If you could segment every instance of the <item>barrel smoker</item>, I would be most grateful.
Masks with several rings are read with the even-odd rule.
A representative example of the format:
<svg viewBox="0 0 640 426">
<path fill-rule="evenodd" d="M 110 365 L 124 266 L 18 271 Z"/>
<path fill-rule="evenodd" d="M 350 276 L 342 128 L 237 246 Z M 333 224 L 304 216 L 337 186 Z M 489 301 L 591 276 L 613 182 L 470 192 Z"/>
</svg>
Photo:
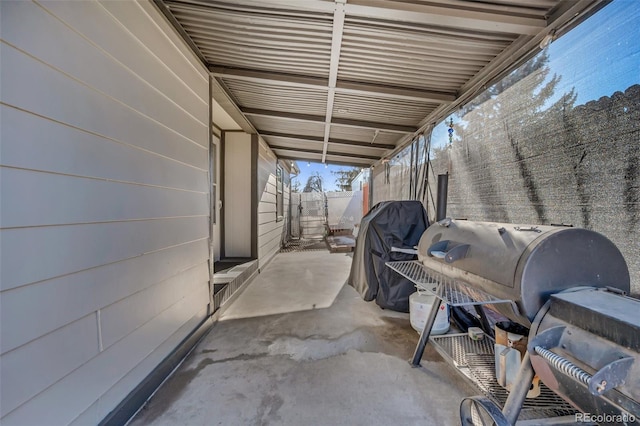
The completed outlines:
<svg viewBox="0 0 640 426">
<path fill-rule="evenodd" d="M 446 301 L 464 296 L 478 300 L 485 298 L 482 306 L 529 330 L 512 386 L 502 410 L 488 397 L 470 397 L 461 402 L 461 424 L 482 424 L 511 425 L 516 423 L 523 403 L 531 390 L 534 377 L 576 409 L 575 422 L 590 424 L 640 424 L 640 302 L 627 295 L 630 289 L 630 279 L 626 262 L 617 247 L 603 235 L 589 230 L 565 226 L 537 226 L 455 220 L 447 218 L 432 225 L 423 234 L 418 247 L 418 264 L 439 287 L 438 296 Z M 432 318 L 428 318 L 412 361 L 413 365 L 418 365 L 429 337 Z M 552 418 L 545 424 L 556 424 Z"/>
</svg>

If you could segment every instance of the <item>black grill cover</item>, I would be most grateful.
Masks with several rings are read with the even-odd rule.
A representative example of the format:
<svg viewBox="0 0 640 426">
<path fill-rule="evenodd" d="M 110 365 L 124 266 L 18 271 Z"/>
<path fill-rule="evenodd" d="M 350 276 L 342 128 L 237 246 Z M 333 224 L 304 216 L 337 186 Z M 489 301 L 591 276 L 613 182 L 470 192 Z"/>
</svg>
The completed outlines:
<svg viewBox="0 0 640 426">
<path fill-rule="evenodd" d="M 418 201 L 386 201 L 377 204 L 363 217 L 357 238 L 349 280 L 349 284 L 357 290 L 366 301 L 375 300 L 380 307 L 402 312 L 409 312 L 409 296 L 416 290 L 413 283 L 385 266 L 385 262 L 411 260 L 417 259 L 416 255 L 390 251 L 392 247 L 413 249 L 417 245 L 423 233 L 428 226 L 428 219 L 422 203 Z"/>
</svg>

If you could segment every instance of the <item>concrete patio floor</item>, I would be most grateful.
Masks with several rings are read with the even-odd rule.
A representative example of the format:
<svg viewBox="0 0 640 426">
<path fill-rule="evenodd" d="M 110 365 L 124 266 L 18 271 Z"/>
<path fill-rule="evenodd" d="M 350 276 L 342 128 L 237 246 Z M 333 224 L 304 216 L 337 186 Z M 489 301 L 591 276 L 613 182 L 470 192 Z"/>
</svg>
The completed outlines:
<svg viewBox="0 0 640 426">
<path fill-rule="evenodd" d="M 428 345 L 420 368 L 412 368 L 407 361 L 412 355 L 418 336 L 409 323 L 409 315 L 380 309 L 374 302 L 365 303 L 354 289 L 345 284 L 349 274 L 351 259 L 350 254 L 331 254 L 325 251 L 280 253 L 273 260 L 228 309 L 180 367 L 130 423 L 134 425 L 245 425 L 454 425 L 460 423 L 458 410 L 461 398 L 477 393 Z"/>
</svg>

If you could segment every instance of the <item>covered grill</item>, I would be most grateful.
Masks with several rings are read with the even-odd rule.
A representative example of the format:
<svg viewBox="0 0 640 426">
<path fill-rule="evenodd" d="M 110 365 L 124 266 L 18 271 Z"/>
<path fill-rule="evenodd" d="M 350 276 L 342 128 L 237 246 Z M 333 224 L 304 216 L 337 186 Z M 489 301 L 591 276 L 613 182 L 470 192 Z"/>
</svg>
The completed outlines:
<svg viewBox="0 0 640 426">
<path fill-rule="evenodd" d="M 523 356 L 517 356 L 517 375 L 505 402 L 495 398 L 477 397 L 466 399 L 461 406 L 462 424 L 515 424 L 535 376 L 550 390 L 586 416 L 582 421 L 603 424 L 623 423 L 632 424 L 640 420 L 640 363 L 635 361 L 640 355 L 640 301 L 626 296 L 630 286 L 629 274 L 624 257 L 613 243 L 597 232 L 565 226 L 538 226 L 445 219 L 434 224 L 425 231 L 418 246 L 418 261 L 389 263 L 389 267 L 409 278 L 419 287 L 434 289 L 440 300 L 453 305 L 475 305 L 482 314 L 482 306 L 487 306 L 511 321 L 529 329 L 527 350 L 520 348 Z M 440 303 L 436 303 L 422 333 L 412 361 L 418 367 Z M 496 367 L 500 356 L 513 349 L 495 344 L 503 353 L 485 354 L 495 358 Z M 465 358 L 477 360 L 485 353 L 470 353 Z M 485 318 L 485 331 L 491 336 L 491 331 Z M 496 401 L 505 407 L 501 410 L 495 405 Z"/>
</svg>

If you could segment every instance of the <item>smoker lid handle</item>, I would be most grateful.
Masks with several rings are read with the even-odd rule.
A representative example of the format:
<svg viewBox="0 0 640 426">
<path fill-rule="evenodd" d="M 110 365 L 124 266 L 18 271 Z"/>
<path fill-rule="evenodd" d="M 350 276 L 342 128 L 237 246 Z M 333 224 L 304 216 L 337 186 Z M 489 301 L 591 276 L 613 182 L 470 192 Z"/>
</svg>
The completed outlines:
<svg viewBox="0 0 640 426">
<path fill-rule="evenodd" d="M 416 255 L 418 254 L 418 250 L 414 248 L 401 248 L 392 246 L 391 248 L 391 252 L 397 252 L 407 254 Z"/>
<path fill-rule="evenodd" d="M 452 263 L 458 260 L 465 258 L 471 245 L 467 244 L 451 244 L 451 241 L 447 240 L 443 240 L 436 243 L 429 247 L 427 254 L 436 258 L 443 259 L 447 263 Z"/>
</svg>

